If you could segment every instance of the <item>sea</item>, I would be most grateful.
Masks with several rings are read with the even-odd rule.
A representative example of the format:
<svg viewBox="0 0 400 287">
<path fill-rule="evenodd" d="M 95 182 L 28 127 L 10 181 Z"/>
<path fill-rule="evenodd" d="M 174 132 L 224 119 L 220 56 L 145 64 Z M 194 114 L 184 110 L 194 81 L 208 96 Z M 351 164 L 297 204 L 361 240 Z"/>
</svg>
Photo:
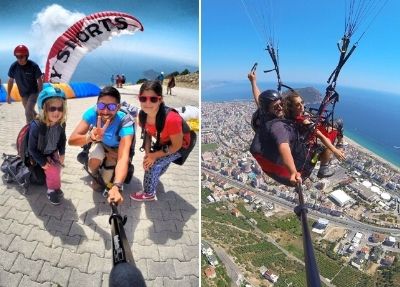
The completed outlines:
<svg viewBox="0 0 400 287">
<path fill-rule="evenodd" d="M 400 168 L 400 94 L 371 90 L 357 88 L 343 87 L 338 84 L 336 89 L 339 94 L 339 101 L 336 105 L 335 113 L 335 117 L 341 117 L 344 121 L 345 136 L 351 139 L 396 166 Z M 202 82 L 202 102 L 221 102 L 244 101 L 253 101 L 250 85 L 248 81 L 244 82 Z M 324 96 L 326 86 L 303 83 L 287 83 L 293 88 L 315 87 Z M 275 83 L 259 83 L 260 90 L 277 87 Z"/>
</svg>

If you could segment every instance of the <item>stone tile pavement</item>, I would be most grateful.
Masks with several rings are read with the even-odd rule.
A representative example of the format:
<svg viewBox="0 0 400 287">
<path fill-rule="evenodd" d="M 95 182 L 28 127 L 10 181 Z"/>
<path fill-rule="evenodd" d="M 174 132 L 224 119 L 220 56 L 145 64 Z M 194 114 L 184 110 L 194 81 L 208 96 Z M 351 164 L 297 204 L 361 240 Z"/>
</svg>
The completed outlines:
<svg viewBox="0 0 400 287">
<path fill-rule="evenodd" d="M 63 286 L 68 287 L 81 286 L 108 286 L 109 274 L 112 266 L 111 231 L 108 221 L 111 210 L 105 199 L 99 194 L 93 193 L 88 184 L 90 179 L 75 158 L 81 148 L 67 146 L 65 165 L 62 174 L 62 188 L 65 194 L 62 204 L 58 206 L 52 206 L 47 200 L 45 187 L 32 186 L 25 196 L 13 185 L 8 185 L 0 182 L 0 286 L 10 287 Z M 129 216 L 125 228 L 137 266 L 141 271 L 148 286 L 199 286 L 199 144 L 197 144 L 184 166 L 171 165 L 166 174 L 161 177 L 161 183 L 157 193 L 158 201 L 143 203 L 134 202 L 129 197 L 129 192 L 141 190 L 143 174 L 141 166 L 143 154 L 138 151 L 141 141 L 138 135 L 134 160 L 135 170 L 133 181 L 124 187 L 124 202 L 119 208 L 121 214 Z M 22 103 L 2 104 L 0 106 L 0 153 L 16 153 L 15 144 L 16 137 L 25 120 Z M 96 98 L 68 99 L 67 137 L 69 135 L 86 108 L 95 103 Z M 176 107 L 187 104 L 198 105 L 198 90 L 182 89 L 186 97 L 179 98 L 180 88 L 174 88 L 176 96 L 165 98 L 168 105 Z M 135 86 L 121 90 L 122 98 L 133 104 L 139 104 L 135 95 L 139 89 Z"/>
</svg>

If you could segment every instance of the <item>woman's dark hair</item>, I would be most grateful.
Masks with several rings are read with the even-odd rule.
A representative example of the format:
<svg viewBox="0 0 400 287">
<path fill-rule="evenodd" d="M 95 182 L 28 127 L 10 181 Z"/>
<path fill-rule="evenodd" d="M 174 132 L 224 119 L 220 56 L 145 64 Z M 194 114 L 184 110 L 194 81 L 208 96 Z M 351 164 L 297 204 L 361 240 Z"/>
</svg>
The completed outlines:
<svg viewBox="0 0 400 287">
<path fill-rule="evenodd" d="M 116 99 L 118 104 L 119 102 L 120 104 L 121 98 L 119 91 L 115 88 L 111 86 L 105 86 L 100 92 L 100 93 L 98 97 L 98 101 L 101 97 L 106 96 L 110 96 Z"/>
<path fill-rule="evenodd" d="M 160 82 L 161 81 L 145 81 L 141 86 L 139 91 L 139 95 L 141 95 L 144 91 L 149 90 L 151 90 L 155 92 L 158 96 L 162 97 L 163 93 L 162 92 L 162 86 Z"/>
<path fill-rule="evenodd" d="M 144 91 L 149 90 L 150 90 L 154 91 L 156 95 L 162 97 L 162 86 L 160 82 L 158 81 L 145 81 L 141 86 L 139 91 L 139 95 L 141 95 Z M 164 102 L 160 102 L 159 108 L 156 117 L 156 126 L 157 128 L 157 123 L 163 123 L 165 122 L 166 112 L 165 104 Z M 146 115 L 143 122 L 145 123 L 147 120 L 147 115 Z M 142 109 L 139 113 L 144 113 Z M 162 127 L 157 130 L 162 130 L 163 127 Z"/>
</svg>

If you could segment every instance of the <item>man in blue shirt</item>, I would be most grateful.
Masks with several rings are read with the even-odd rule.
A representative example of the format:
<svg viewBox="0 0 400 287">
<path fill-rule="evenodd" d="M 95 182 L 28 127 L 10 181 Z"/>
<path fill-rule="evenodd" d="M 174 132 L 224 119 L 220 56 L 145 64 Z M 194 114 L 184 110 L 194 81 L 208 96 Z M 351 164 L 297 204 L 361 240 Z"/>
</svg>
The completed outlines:
<svg viewBox="0 0 400 287">
<path fill-rule="evenodd" d="M 94 175 L 98 174 L 104 161 L 106 167 L 111 167 L 114 172 L 113 186 L 109 191 L 109 201 L 120 203 L 123 199 L 119 191 L 120 191 L 127 175 L 130 161 L 130 153 L 131 145 L 134 139 L 134 123 L 129 114 L 119 111 L 120 105 L 120 95 L 117 89 L 109 86 L 102 89 L 98 97 L 96 106 L 89 108 L 83 115 L 82 119 L 71 134 L 68 142 L 70 145 L 81 146 L 92 143 L 92 148 L 90 152 L 88 165 L 90 172 Z M 98 191 L 102 187 L 93 182 L 92 185 L 93 189 Z M 107 175 L 101 174 L 106 183 L 112 178 L 104 178 Z"/>
<path fill-rule="evenodd" d="M 10 67 L 8 73 L 9 78 L 8 82 L 7 97 L 7 101 L 10 105 L 11 101 L 11 93 L 13 85 L 15 80 L 21 97 L 23 106 L 24 106 L 26 119 L 27 123 L 34 119 L 36 117 L 36 113 L 34 108 L 37 100 L 38 94 L 42 89 L 43 87 L 42 73 L 38 65 L 34 62 L 28 59 L 29 55 L 29 51 L 27 47 L 23 45 L 18 45 L 14 50 L 14 55 L 17 60 Z"/>
</svg>

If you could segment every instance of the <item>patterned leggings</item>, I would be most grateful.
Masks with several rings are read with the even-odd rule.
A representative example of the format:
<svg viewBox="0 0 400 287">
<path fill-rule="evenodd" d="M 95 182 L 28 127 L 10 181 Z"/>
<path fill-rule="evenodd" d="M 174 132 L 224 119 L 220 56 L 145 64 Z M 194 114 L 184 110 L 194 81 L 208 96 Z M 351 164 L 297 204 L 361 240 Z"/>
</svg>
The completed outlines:
<svg viewBox="0 0 400 287">
<path fill-rule="evenodd" d="M 170 163 L 182 156 L 179 152 L 177 152 L 167 156 L 157 159 L 149 170 L 145 171 L 143 183 L 144 192 L 150 195 L 155 195 L 156 191 L 156 188 L 159 182 L 159 178 L 160 178 L 162 174 L 164 174 L 168 167 L 169 167 Z"/>
</svg>

